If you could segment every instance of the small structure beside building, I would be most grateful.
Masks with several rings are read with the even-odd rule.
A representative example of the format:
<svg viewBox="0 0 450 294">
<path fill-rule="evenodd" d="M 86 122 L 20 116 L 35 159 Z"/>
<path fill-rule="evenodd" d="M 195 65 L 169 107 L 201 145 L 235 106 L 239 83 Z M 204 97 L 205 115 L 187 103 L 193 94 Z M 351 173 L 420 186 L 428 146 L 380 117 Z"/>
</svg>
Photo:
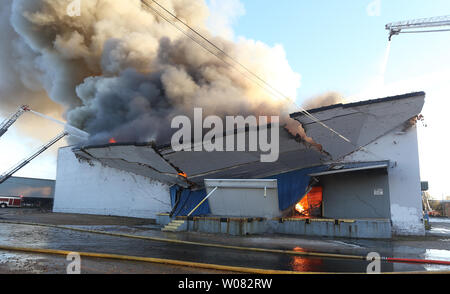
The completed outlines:
<svg viewBox="0 0 450 294">
<path fill-rule="evenodd" d="M 41 208 L 52 209 L 53 205 L 54 192 L 55 188 L 55 180 L 43 179 L 30 178 L 18 177 L 12 177 L 0 185 L 0 197 L 10 197 L 21 198 L 21 207 L 36 207 Z"/>
<path fill-rule="evenodd" d="M 102 146 L 75 146 L 59 149 L 54 211 L 126 216 L 156 219 L 170 230 L 184 230 L 236 234 L 248 234 L 270 232 L 290 234 L 366 238 L 389 238 L 393 235 L 424 235 L 420 174 L 416 123 L 424 105 L 425 93 L 421 92 L 354 103 L 334 105 L 308 111 L 313 115 L 350 140 L 351 144 L 302 113 L 295 113 L 290 116 L 302 124 L 306 132 L 317 144 L 312 145 L 280 128 L 280 159 L 273 163 L 260 162 L 260 152 L 175 152 L 168 146 L 156 146 L 152 144 L 110 144 Z M 204 202 L 215 182 L 217 190 Z M 236 136 L 246 129 L 225 136 Z M 234 193 L 227 193 L 227 189 L 233 189 Z"/>
</svg>

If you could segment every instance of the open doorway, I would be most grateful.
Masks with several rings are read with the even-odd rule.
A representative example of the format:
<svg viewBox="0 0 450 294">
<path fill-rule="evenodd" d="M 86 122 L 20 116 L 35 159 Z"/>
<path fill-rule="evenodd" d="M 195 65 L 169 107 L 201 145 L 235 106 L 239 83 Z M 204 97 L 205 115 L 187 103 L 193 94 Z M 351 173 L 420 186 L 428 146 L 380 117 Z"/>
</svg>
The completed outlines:
<svg viewBox="0 0 450 294">
<path fill-rule="evenodd" d="M 297 217 L 309 218 L 322 217 L 323 213 L 323 187 L 319 186 L 314 186 L 301 200 L 300 202 L 295 205 L 295 210 L 294 215 Z"/>
</svg>

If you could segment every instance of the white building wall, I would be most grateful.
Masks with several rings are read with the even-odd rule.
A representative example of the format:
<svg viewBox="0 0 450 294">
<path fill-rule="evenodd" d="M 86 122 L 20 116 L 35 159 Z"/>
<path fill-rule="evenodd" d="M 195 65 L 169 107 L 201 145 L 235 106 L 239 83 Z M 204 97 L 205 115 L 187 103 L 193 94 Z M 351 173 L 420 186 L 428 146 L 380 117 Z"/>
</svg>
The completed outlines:
<svg viewBox="0 0 450 294">
<path fill-rule="evenodd" d="M 368 145 L 365 149 L 352 154 L 345 158 L 346 161 L 357 161 L 390 160 L 392 165 L 389 169 L 389 181 L 391 212 L 391 217 L 393 228 L 393 234 L 398 235 L 425 235 L 425 230 L 423 222 L 419 159 L 417 129 L 415 125 L 406 132 L 402 132 L 403 126 L 402 126 Z"/>
<path fill-rule="evenodd" d="M 169 186 L 160 182 L 148 178 L 105 166 L 97 162 L 78 161 L 70 147 L 60 149 L 58 155 L 57 172 L 53 212 L 89 214 L 122 216 L 155 219 L 158 213 L 171 211 Z"/>
</svg>

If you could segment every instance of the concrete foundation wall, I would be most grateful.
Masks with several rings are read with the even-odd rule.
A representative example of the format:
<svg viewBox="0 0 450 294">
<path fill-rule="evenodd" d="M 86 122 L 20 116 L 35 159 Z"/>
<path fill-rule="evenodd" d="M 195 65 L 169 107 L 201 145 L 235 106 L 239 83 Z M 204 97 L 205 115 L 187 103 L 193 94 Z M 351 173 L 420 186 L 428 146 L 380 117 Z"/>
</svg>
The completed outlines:
<svg viewBox="0 0 450 294">
<path fill-rule="evenodd" d="M 320 177 L 320 184 L 323 188 L 323 217 L 328 218 L 337 219 L 341 218 L 348 219 L 356 219 L 373 218 L 390 219 L 390 211 L 389 188 L 388 176 L 385 170 L 369 170 L 324 176 Z"/>
<path fill-rule="evenodd" d="M 236 236 L 255 235 L 269 233 L 304 236 L 333 237 L 358 238 L 371 239 L 388 239 L 392 237 L 391 225 L 389 220 L 356 220 L 352 221 L 334 220 L 314 220 L 308 221 L 304 219 L 275 219 L 253 218 L 230 218 L 208 217 L 197 217 L 190 219 L 183 217 L 177 217 L 178 220 L 184 220 L 185 224 L 178 230 L 218 234 L 224 234 Z M 157 218 L 157 223 L 163 226 L 167 225 L 171 220 L 168 215 L 159 215 Z"/>
<path fill-rule="evenodd" d="M 70 147 L 59 149 L 54 203 L 53 212 L 89 214 L 108 215 L 144 218 L 155 219 L 157 214 L 171 210 L 169 186 L 142 176 L 135 175 L 131 173 L 104 166 L 95 161 L 89 162 L 76 158 Z"/>
<path fill-rule="evenodd" d="M 391 223 L 387 220 L 356 220 L 353 222 L 341 222 L 337 223 L 328 221 L 313 221 L 309 223 L 299 220 L 289 220 L 282 223 L 273 223 L 275 232 L 283 234 L 298 235 L 330 237 L 360 238 L 369 239 L 388 239 L 392 237 L 391 228 Z"/>
<path fill-rule="evenodd" d="M 362 150 L 345 157 L 345 161 L 363 161 L 380 160 L 380 156 L 384 160 L 391 160 L 391 166 L 388 171 L 389 175 L 389 184 L 391 211 L 391 218 L 393 226 L 393 233 L 396 235 L 425 235 L 425 231 L 423 219 L 419 159 L 417 129 L 415 125 L 405 131 L 403 125 L 367 146 Z"/>
</svg>

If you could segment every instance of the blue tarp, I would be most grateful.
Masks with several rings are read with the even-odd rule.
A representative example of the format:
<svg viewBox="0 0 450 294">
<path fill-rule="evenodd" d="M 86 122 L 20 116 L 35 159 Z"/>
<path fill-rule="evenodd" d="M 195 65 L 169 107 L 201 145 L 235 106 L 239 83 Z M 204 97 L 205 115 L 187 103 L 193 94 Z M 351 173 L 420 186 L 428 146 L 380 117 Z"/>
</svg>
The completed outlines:
<svg viewBox="0 0 450 294">
<path fill-rule="evenodd" d="M 336 164 L 332 165 L 326 165 L 308 168 L 282 174 L 276 176 L 268 177 L 267 179 L 278 179 L 278 185 L 279 207 L 281 211 L 285 210 L 289 208 L 300 201 L 302 197 L 306 194 L 309 183 L 311 179 L 310 174 L 319 173 L 331 170 L 333 166 L 336 167 Z M 342 171 L 349 169 L 370 167 L 388 163 L 390 161 L 378 161 L 376 162 L 368 162 L 346 163 L 342 163 L 337 171 L 341 170 Z"/>
<path fill-rule="evenodd" d="M 279 207 L 281 211 L 288 209 L 300 201 L 302 197 L 306 194 L 311 178 L 309 174 L 319 173 L 330 170 L 333 165 L 324 165 L 322 166 L 312 167 L 265 178 L 268 179 L 276 179 L 278 183 L 278 187 Z M 176 216 L 185 216 L 201 202 L 207 195 L 206 189 L 196 191 L 192 191 L 188 189 L 184 189 L 178 186 L 173 186 L 171 189 L 171 194 L 172 208 L 175 204 L 177 191 L 182 190 L 180 202 L 174 214 Z M 374 166 L 383 163 L 388 163 L 388 161 L 380 161 L 378 162 L 354 163 L 346 163 L 341 166 L 339 170 Z M 193 215 L 194 216 L 200 216 L 207 215 L 211 213 L 208 201 L 207 201 L 201 205 Z"/>
<path fill-rule="evenodd" d="M 320 172 L 327 169 L 327 166 L 323 167 L 309 168 L 269 177 L 266 179 L 276 179 L 278 182 L 278 193 L 280 210 L 284 210 L 299 202 L 300 200 L 306 193 L 310 180 L 309 174 L 316 172 Z M 177 191 L 182 190 L 180 201 L 174 215 L 177 216 L 185 216 L 207 196 L 207 193 L 205 189 L 194 192 L 188 189 L 184 189 L 174 185 L 171 189 L 171 194 L 172 208 L 175 204 Z M 207 215 L 211 213 L 208 201 L 201 205 L 193 215 L 194 216 Z"/>
<path fill-rule="evenodd" d="M 291 172 L 265 178 L 268 179 L 276 179 L 278 182 L 278 188 L 279 208 L 281 211 L 285 210 L 289 208 L 300 201 L 302 197 L 306 194 L 310 181 L 310 177 L 308 174 L 319 172 L 326 170 L 327 166 L 322 166 L 318 167 L 308 168 L 300 170 Z"/>
<path fill-rule="evenodd" d="M 172 207 L 174 207 L 176 202 L 176 195 L 178 191 L 182 191 L 180 196 L 180 200 L 177 208 L 174 213 L 174 216 L 187 216 L 207 195 L 206 190 L 204 189 L 196 191 L 192 191 L 189 189 L 185 189 L 176 185 L 171 187 L 170 192 L 171 197 Z M 205 201 L 191 216 L 201 216 L 208 215 L 211 213 L 208 201 Z"/>
</svg>

